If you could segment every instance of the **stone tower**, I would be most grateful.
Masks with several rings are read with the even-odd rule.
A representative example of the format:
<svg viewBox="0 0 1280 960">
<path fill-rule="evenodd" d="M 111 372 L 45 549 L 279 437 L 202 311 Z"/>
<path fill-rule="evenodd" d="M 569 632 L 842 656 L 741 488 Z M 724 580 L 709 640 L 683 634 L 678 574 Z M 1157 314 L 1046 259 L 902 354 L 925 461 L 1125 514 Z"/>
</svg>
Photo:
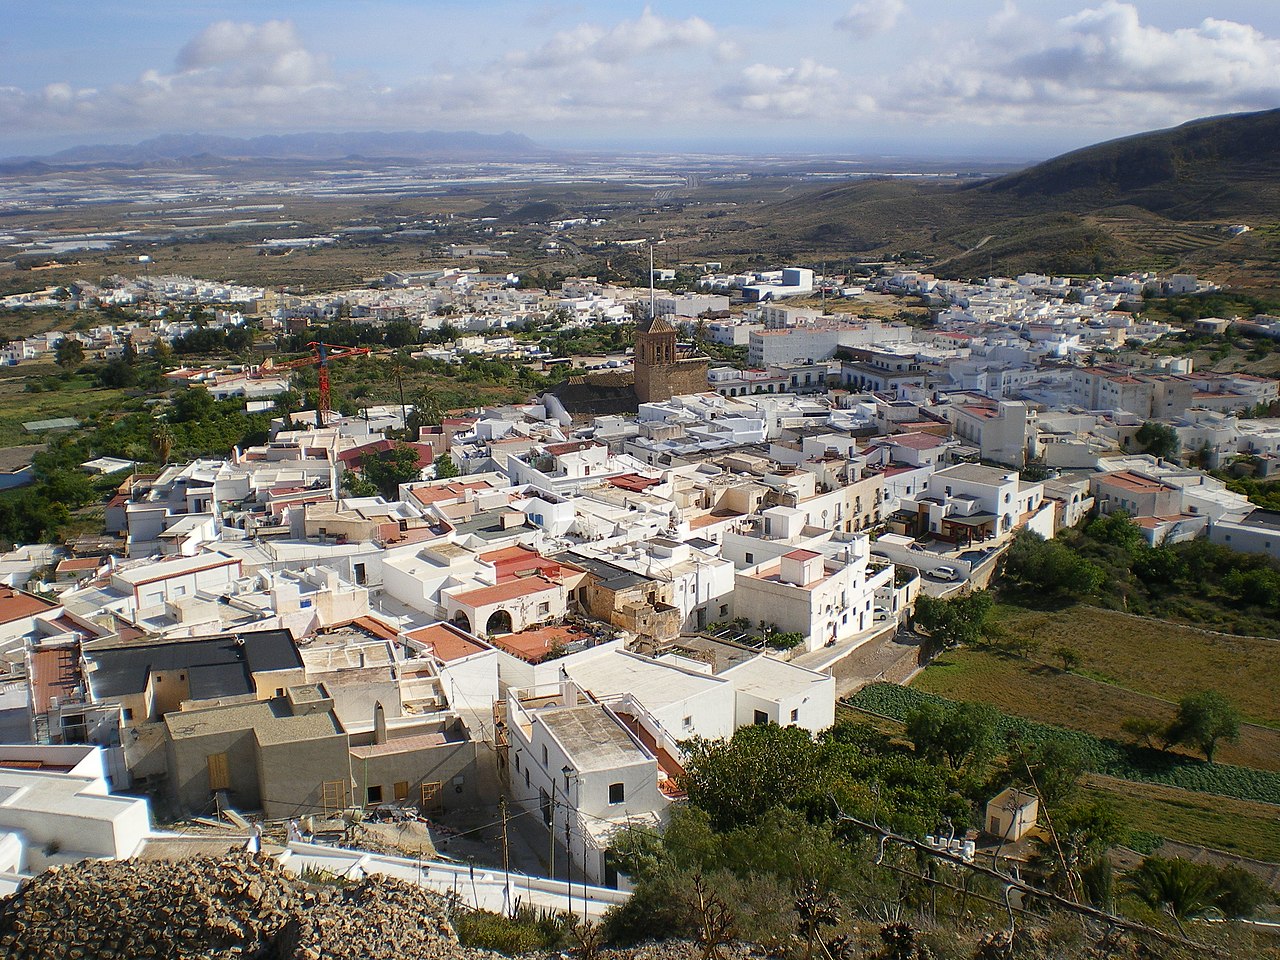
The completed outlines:
<svg viewBox="0 0 1280 960">
<path fill-rule="evenodd" d="M 676 331 L 664 317 L 658 316 L 642 321 L 638 324 L 635 337 L 634 360 L 635 393 L 638 401 L 642 403 L 669 400 L 672 396 L 704 392 L 706 388 L 707 359 L 694 355 L 682 355 L 678 347 Z"/>
</svg>

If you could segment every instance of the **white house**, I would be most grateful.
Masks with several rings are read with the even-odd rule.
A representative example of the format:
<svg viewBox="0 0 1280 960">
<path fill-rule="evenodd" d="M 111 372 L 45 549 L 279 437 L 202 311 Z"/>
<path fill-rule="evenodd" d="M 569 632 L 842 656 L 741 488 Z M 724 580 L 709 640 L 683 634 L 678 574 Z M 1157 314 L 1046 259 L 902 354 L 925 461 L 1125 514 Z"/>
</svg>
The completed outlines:
<svg viewBox="0 0 1280 960">
<path fill-rule="evenodd" d="M 565 683 L 562 695 L 551 702 L 508 700 L 509 783 L 515 804 L 526 812 L 540 816 L 544 828 L 570 857 L 570 880 L 575 867 L 590 884 L 619 887 L 620 877 L 605 855 L 616 833 L 631 823 L 650 831 L 661 827 L 669 799 L 661 790 L 657 758 L 606 704 L 582 702 L 573 683 Z"/>
</svg>

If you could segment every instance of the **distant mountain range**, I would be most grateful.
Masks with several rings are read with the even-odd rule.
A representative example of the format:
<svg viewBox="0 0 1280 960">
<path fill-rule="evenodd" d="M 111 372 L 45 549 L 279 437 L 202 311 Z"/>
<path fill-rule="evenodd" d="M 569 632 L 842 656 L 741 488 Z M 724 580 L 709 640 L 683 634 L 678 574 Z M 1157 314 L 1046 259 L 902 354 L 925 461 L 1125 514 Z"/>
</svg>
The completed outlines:
<svg viewBox="0 0 1280 960">
<path fill-rule="evenodd" d="M 758 208 L 750 216 L 756 230 L 738 230 L 722 255 L 745 254 L 766 246 L 802 258 L 920 252 L 935 256 L 939 272 L 950 275 L 1015 274 L 1026 271 L 1072 274 L 1137 269 L 1221 270 L 1218 277 L 1258 289 L 1275 288 L 1280 246 L 1270 230 L 1280 217 L 1280 110 L 1199 119 L 1176 127 L 1093 145 L 998 178 L 963 185 L 879 179 L 831 187 Z M 1240 237 L 1225 228 L 1236 222 L 1256 229 Z"/>
<path fill-rule="evenodd" d="M 466 131 L 426 131 L 422 132 L 389 132 L 301 133 L 242 138 L 200 134 L 163 135 L 131 145 L 102 144 L 77 146 L 45 156 L 8 158 L 6 165 L 33 161 L 53 166 L 61 164 L 140 164 L 201 159 L 331 160 L 353 157 L 376 159 L 414 158 L 513 159 L 531 155 L 544 156 L 549 152 L 524 136 L 515 133 L 485 134 Z"/>
</svg>

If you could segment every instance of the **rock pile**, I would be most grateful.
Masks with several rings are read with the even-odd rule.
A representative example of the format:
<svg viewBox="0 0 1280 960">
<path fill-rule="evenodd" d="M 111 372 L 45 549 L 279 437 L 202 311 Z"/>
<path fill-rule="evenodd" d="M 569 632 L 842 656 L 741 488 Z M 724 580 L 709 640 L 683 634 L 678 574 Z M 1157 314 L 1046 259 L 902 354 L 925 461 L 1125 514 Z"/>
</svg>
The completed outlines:
<svg viewBox="0 0 1280 960">
<path fill-rule="evenodd" d="M 439 898 L 406 882 L 371 876 L 351 885 L 311 884 L 292 877 L 271 857 L 242 854 L 171 861 L 86 862 L 48 871 L 24 885 L 15 895 L 0 903 L 0 956 L 14 960 L 131 960 L 135 958 L 223 960 L 388 960 L 456 958 L 471 953 L 460 946 Z"/>
</svg>

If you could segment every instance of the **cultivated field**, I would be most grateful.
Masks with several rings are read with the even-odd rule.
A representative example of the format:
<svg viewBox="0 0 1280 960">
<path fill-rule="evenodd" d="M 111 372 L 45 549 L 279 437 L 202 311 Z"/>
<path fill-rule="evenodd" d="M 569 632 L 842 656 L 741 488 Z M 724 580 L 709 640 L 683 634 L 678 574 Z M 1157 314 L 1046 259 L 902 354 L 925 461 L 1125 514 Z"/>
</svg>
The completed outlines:
<svg viewBox="0 0 1280 960">
<path fill-rule="evenodd" d="M 1114 805 L 1131 828 L 1160 835 L 1166 838 L 1228 852 L 1255 859 L 1280 862 L 1280 806 L 1206 795 L 1161 785 L 1135 782 L 1094 774 L 1085 778 L 1084 791 L 1088 797 L 1104 797 Z"/>
<path fill-rule="evenodd" d="M 999 624 L 1006 633 L 1032 635 L 1041 643 L 1038 651 L 1026 660 L 991 650 L 961 650 L 943 654 L 912 682 L 915 688 L 954 699 L 989 702 L 1008 713 L 1121 741 L 1129 739 L 1120 727 L 1126 718 L 1138 716 L 1167 721 L 1175 715 L 1177 699 L 1197 690 L 1216 689 L 1230 697 L 1249 720 L 1264 726 L 1245 725 L 1238 744 L 1221 743 L 1217 757 L 1221 762 L 1280 771 L 1280 706 L 1273 690 L 1280 665 L 1280 643 L 1259 638 L 1227 637 L 1169 623 L 1150 621 L 1079 605 L 1050 615 L 1001 606 Z M 1074 672 L 1063 672 L 1053 654 L 1057 647 L 1070 646 L 1082 660 Z"/>
</svg>

